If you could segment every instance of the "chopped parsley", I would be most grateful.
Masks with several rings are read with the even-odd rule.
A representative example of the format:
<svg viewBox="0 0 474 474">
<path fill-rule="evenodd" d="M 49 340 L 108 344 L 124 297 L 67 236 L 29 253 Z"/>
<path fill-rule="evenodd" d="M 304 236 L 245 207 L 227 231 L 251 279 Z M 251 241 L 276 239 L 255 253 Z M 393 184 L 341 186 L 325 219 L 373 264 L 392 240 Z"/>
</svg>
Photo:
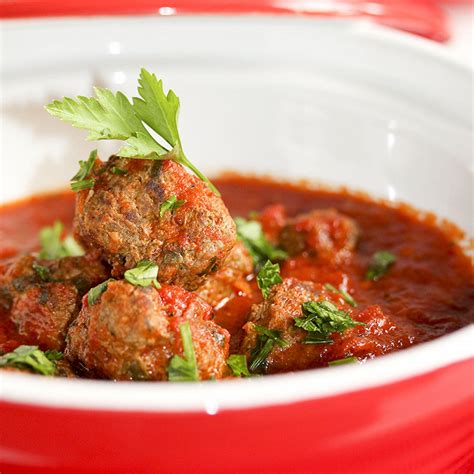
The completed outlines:
<svg viewBox="0 0 474 474">
<path fill-rule="evenodd" d="M 308 344 L 332 344 L 334 340 L 329 336 L 334 333 L 341 333 L 350 328 L 360 325 L 365 325 L 365 323 L 353 320 L 348 312 L 339 310 L 335 305 L 328 301 L 309 301 L 302 304 L 302 317 L 298 317 L 294 319 L 295 325 L 300 328 L 308 332 L 308 334 L 303 343 Z"/>
<path fill-rule="evenodd" d="M 111 173 L 115 175 L 127 175 L 128 173 L 128 171 L 117 167 L 118 166 L 112 166 L 110 170 Z"/>
<path fill-rule="evenodd" d="M 250 356 L 250 372 L 260 372 L 265 368 L 266 360 L 276 344 L 283 348 L 288 347 L 289 343 L 282 338 L 279 330 L 271 330 L 261 326 L 255 325 L 254 328 L 258 335 L 255 346 L 252 350 Z"/>
<path fill-rule="evenodd" d="M 237 233 L 238 237 L 245 245 L 253 259 L 255 268 L 259 269 L 268 259 L 272 262 L 283 260 L 289 256 L 284 250 L 278 248 L 270 243 L 264 234 L 261 224 L 257 221 L 253 220 L 248 220 L 238 217 L 235 221 L 237 228 Z"/>
<path fill-rule="evenodd" d="M 378 251 L 372 256 L 372 260 L 366 273 L 365 277 L 367 280 L 371 280 L 375 281 L 377 280 L 387 273 L 390 268 L 396 261 L 396 256 L 392 253 L 388 251 Z"/>
<path fill-rule="evenodd" d="M 90 306 L 94 305 L 102 294 L 107 290 L 108 286 L 108 284 L 112 281 L 116 281 L 112 278 L 109 278 L 109 279 L 90 289 L 88 293 L 87 299 L 88 303 Z"/>
<path fill-rule="evenodd" d="M 32 267 L 33 269 L 39 277 L 43 282 L 50 282 L 51 280 L 51 272 L 49 268 L 45 266 L 41 265 L 36 262 L 33 262 Z"/>
<path fill-rule="evenodd" d="M 59 351 L 55 350 L 46 350 L 45 353 L 46 357 L 51 361 L 61 360 L 63 357 L 63 353 Z"/>
<path fill-rule="evenodd" d="M 338 289 L 332 285 L 328 283 L 327 283 L 323 286 L 328 290 L 332 292 L 332 293 L 339 294 L 346 303 L 354 307 L 357 307 L 357 303 L 354 299 L 347 291 L 340 287 Z"/>
<path fill-rule="evenodd" d="M 62 353 L 55 351 L 48 351 L 44 352 L 38 348 L 38 346 L 21 345 L 12 352 L 6 354 L 0 357 L 0 367 L 14 367 L 22 369 L 29 369 L 46 376 L 54 375 L 56 372 L 56 364 L 53 362 L 62 358 Z"/>
<path fill-rule="evenodd" d="M 240 376 L 249 377 L 251 376 L 247 364 L 247 359 L 245 355 L 235 354 L 230 356 L 227 360 L 227 364 L 231 369 L 235 377 L 242 377 Z"/>
<path fill-rule="evenodd" d="M 155 160 L 172 160 L 190 169 L 201 179 L 218 195 L 218 191 L 212 184 L 187 158 L 183 150 L 177 124 L 180 103 L 179 99 L 171 89 L 165 94 L 162 81 L 157 79 L 155 75 L 142 68 L 138 80 L 138 97 L 133 97 L 132 102 L 121 92 L 114 93 L 107 88 L 94 87 L 95 97 L 89 97 L 79 96 L 75 98 L 65 97 L 61 100 L 55 100 L 46 106 L 46 110 L 52 115 L 63 121 L 70 123 L 73 127 L 85 129 L 89 132 L 87 139 L 92 141 L 97 140 L 120 140 L 126 143 L 116 154 L 122 157 Z M 146 126 L 162 138 L 170 146 L 163 146 L 151 135 Z"/>
<path fill-rule="evenodd" d="M 39 254 L 39 257 L 46 260 L 62 258 L 68 256 L 79 256 L 84 255 L 84 251 L 82 248 L 72 236 L 68 236 L 62 241 L 63 225 L 58 219 L 51 227 L 46 227 L 42 228 L 39 234 L 39 238 L 41 246 L 41 250 Z"/>
<path fill-rule="evenodd" d="M 346 364 L 351 363 L 356 363 L 358 362 L 358 358 L 356 357 L 346 357 L 346 358 L 334 360 L 329 362 L 328 363 L 329 366 L 333 366 Z"/>
<path fill-rule="evenodd" d="M 186 322 L 179 325 L 185 358 L 174 354 L 167 368 L 168 378 L 169 381 L 199 381 L 199 375 L 191 331 L 189 322 Z"/>
<path fill-rule="evenodd" d="M 157 264 L 149 260 L 141 260 L 135 268 L 127 270 L 124 274 L 125 280 L 132 284 L 136 286 L 147 287 L 153 284 L 157 288 L 161 288 L 157 280 L 158 270 Z"/>
<path fill-rule="evenodd" d="M 260 270 L 257 276 L 257 284 L 261 291 L 264 298 L 267 299 L 269 295 L 271 288 L 275 285 L 281 283 L 283 281 L 280 275 L 280 268 L 279 264 L 274 264 L 268 259 Z"/>
<path fill-rule="evenodd" d="M 161 202 L 159 214 L 161 219 L 166 212 L 171 212 L 179 208 L 185 204 L 187 202 L 184 200 L 178 200 L 176 196 L 174 195 L 173 195 L 162 203 Z"/>
<path fill-rule="evenodd" d="M 79 165 L 80 169 L 71 179 L 71 189 L 75 192 L 86 189 L 92 188 L 95 183 L 95 179 L 91 178 L 87 179 L 87 177 L 91 172 L 97 158 L 97 150 L 93 150 L 90 154 L 88 160 L 80 160 Z"/>
</svg>

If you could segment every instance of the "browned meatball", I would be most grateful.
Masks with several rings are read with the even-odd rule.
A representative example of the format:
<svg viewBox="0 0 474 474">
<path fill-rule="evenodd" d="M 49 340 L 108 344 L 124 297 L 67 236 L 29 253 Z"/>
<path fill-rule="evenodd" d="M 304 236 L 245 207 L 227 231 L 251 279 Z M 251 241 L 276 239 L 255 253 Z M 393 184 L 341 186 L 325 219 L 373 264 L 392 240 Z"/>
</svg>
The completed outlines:
<svg viewBox="0 0 474 474">
<path fill-rule="evenodd" d="M 57 260 L 41 260 L 31 255 L 26 255 L 18 258 L 7 268 L 5 274 L 0 277 L 0 303 L 2 307 L 2 313 L 6 314 L 15 325 L 20 335 L 30 344 L 39 345 L 41 349 L 52 349 L 63 350 L 65 343 L 65 337 L 68 325 L 79 312 L 80 297 L 93 286 L 108 278 L 109 273 L 97 258 L 97 255 L 88 255 L 80 257 L 67 257 Z"/>
<path fill-rule="evenodd" d="M 119 380 L 167 380 L 167 368 L 173 355 L 183 356 L 183 345 L 180 333 L 180 323 L 189 322 L 200 379 L 219 378 L 224 374 L 229 347 L 229 334 L 209 319 L 212 313 L 211 307 L 195 294 L 176 286 L 163 285 L 159 291 L 154 286 L 144 287 L 136 287 L 122 280 L 109 282 L 106 290 L 94 304 L 89 305 L 86 296 L 83 300 L 83 307 L 78 317 L 69 329 L 66 355 L 74 363 L 79 363 L 93 374 L 101 377 Z"/>
<path fill-rule="evenodd" d="M 51 349 L 62 350 L 68 325 L 78 312 L 78 291 L 73 285 L 61 283 L 45 283 L 40 285 L 29 287 L 17 295 L 12 306 L 10 318 L 16 326 L 19 334 L 25 337 L 29 343 L 38 345 L 43 349 Z"/>
<path fill-rule="evenodd" d="M 215 195 L 202 181 L 186 172 L 182 166 L 174 162 L 130 159 L 112 157 L 104 164 L 96 163 L 94 170 L 96 181 L 94 189 L 78 192 L 76 204 L 75 233 L 87 247 L 101 249 L 113 268 L 113 276 L 120 276 L 124 271 L 133 267 L 141 260 L 147 259 L 158 263 L 160 282 L 178 284 L 190 290 L 196 289 L 203 282 L 206 275 L 218 269 L 229 253 L 236 240 L 235 225 L 221 198 Z M 164 212 L 160 208 L 163 203 L 172 197 L 185 202 L 179 208 Z M 121 174 L 115 174 L 112 170 L 121 170 Z"/>
<path fill-rule="evenodd" d="M 280 233 L 279 240 L 282 247 L 291 255 L 295 255 L 306 251 L 311 254 L 315 254 L 319 259 L 336 263 L 340 263 L 350 256 L 356 245 L 358 236 L 358 228 L 354 220 L 344 215 L 333 209 L 317 210 L 288 219 L 287 223 Z"/>
<path fill-rule="evenodd" d="M 242 345 L 242 351 L 251 359 L 252 351 L 256 345 L 258 335 L 255 325 L 278 331 L 280 335 L 286 342 L 286 347 L 280 347 L 276 343 L 266 360 L 264 371 L 268 373 L 284 372 L 324 366 L 330 361 L 356 355 L 360 359 L 370 358 L 396 349 L 393 341 L 399 341 L 398 348 L 407 346 L 414 341 L 415 333 L 413 327 L 409 326 L 400 327 L 390 318 L 382 313 L 378 306 L 371 306 L 362 311 L 352 308 L 341 301 L 338 296 L 325 290 L 321 285 L 289 278 L 272 288 L 269 298 L 258 304 L 253 306 L 248 322 L 244 327 L 245 334 Z M 295 326 L 294 319 L 302 316 L 301 305 L 308 301 L 329 301 L 339 309 L 348 312 L 354 320 L 366 323 L 330 336 L 334 343 L 318 344 L 303 344 L 308 332 Z"/>
<path fill-rule="evenodd" d="M 253 270 L 253 260 L 245 246 L 242 242 L 237 241 L 234 247 L 220 270 L 213 274 L 209 275 L 204 283 L 197 292 L 203 299 L 213 307 L 219 306 L 232 297 L 239 295 L 250 295 L 252 290 L 246 277 L 251 274 Z"/>
</svg>

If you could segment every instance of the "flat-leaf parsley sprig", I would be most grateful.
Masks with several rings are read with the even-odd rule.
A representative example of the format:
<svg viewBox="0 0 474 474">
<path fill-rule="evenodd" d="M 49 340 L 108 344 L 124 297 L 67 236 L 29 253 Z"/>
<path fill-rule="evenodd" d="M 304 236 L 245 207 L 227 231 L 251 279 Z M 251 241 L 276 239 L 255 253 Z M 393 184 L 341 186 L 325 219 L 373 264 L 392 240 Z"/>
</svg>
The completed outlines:
<svg viewBox="0 0 474 474">
<path fill-rule="evenodd" d="M 280 273 L 280 268 L 279 264 L 274 264 L 268 259 L 260 270 L 257 276 L 257 284 L 261 291 L 264 298 L 267 299 L 270 293 L 271 288 L 275 285 L 283 282 Z"/>
<path fill-rule="evenodd" d="M 62 359 L 62 353 L 54 350 L 44 352 L 38 348 L 38 346 L 21 345 L 14 350 L 0 357 L 0 367 L 14 367 L 22 369 L 28 369 L 40 374 L 48 376 L 56 375 L 57 370 L 55 361 Z"/>
<path fill-rule="evenodd" d="M 193 343 L 192 334 L 189 323 L 188 321 L 179 325 L 182 342 L 183 344 L 184 358 L 175 354 L 171 359 L 167 368 L 168 378 L 169 381 L 199 381 L 199 372 L 196 359 L 195 351 Z"/>
<path fill-rule="evenodd" d="M 52 115 L 78 128 L 88 130 L 87 140 L 119 140 L 126 142 L 116 155 L 123 157 L 156 160 L 172 160 L 190 169 L 218 195 L 218 191 L 205 175 L 200 172 L 188 159 L 183 150 L 177 124 L 180 105 L 179 99 L 171 89 L 165 94 L 162 81 L 153 74 L 142 68 L 140 72 L 138 92 L 141 97 L 133 97 L 132 102 L 121 92 L 114 93 L 106 88 L 94 87 L 95 97 L 78 96 L 74 98 L 65 97 L 61 100 L 55 100 L 46 106 L 46 110 Z M 84 178 L 75 181 L 77 190 L 93 186 L 93 182 L 84 182 Z M 161 145 L 149 132 L 145 125 L 149 127 L 165 141 L 169 147 Z"/>
<path fill-rule="evenodd" d="M 284 250 L 275 246 L 270 242 L 269 242 L 264 233 L 260 222 L 253 220 L 247 220 L 238 216 L 235 220 L 238 238 L 243 242 L 253 259 L 254 263 L 254 267 L 258 270 L 264 265 L 267 260 L 271 262 L 280 261 L 285 259 L 289 256 Z"/>
<path fill-rule="evenodd" d="M 365 323 L 352 319 L 349 313 L 338 309 L 335 305 L 328 301 L 309 301 L 302 304 L 302 317 L 294 318 L 295 326 L 305 330 L 308 334 L 303 342 L 305 344 L 332 344 L 333 340 L 330 336 L 334 333 L 341 333 L 358 325 L 364 326 Z"/>
</svg>

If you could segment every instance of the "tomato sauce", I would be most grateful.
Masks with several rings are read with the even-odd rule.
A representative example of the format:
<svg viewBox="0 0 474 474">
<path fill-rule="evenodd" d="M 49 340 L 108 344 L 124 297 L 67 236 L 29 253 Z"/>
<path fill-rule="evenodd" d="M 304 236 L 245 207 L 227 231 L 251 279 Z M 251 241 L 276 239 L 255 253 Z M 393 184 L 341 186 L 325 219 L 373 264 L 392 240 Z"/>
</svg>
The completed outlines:
<svg viewBox="0 0 474 474">
<path fill-rule="evenodd" d="M 400 324 L 410 324 L 414 328 L 415 342 L 430 340 L 474 322 L 474 289 L 472 264 L 460 245 L 463 233 L 453 225 L 438 222 L 434 215 L 420 213 L 405 205 L 396 205 L 375 201 L 362 194 L 355 194 L 345 190 L 333 191 L 312 188 L 303 184 L 277 183 L 265 178 L 252 178 L 229 174 L 214 181 L 233 216 L 247 216 L 250 211 L 258 211 L 269 205 L 279 203 L 284 205 L 289 216 L 317 209 L 333 208 L 353 218 L 361 230 L 355 257 L 341 269 L 327 262 L 322 263 L 304 254 L 287 260 L 282 265 L 282 276 L 340 285 L 344 280 L 361 307 L 377 304 Z M 68 191 L 34 197 L 0 208 L 0 263 L 20 253 L 38 249 L 38 231 L 60 219 L 70 230 L 74 212 L 74 195 Z M 216 321 L 230 331 L 234 338 L 234 348 L 238 345 L 240 327 L 245 323 L 251 304 L 262 299 L 255 284 L 253 295 L 237 296 L 216 310 Z M 397 262 L 384 277 L 375 282 L 365 280 L 364 276 L 371 257 L 378 250 L 388 250 L 396 255 Z M 0 318 L 0 350 L 10 350 L 21 342 L 7 318 Z"/>
</svg>

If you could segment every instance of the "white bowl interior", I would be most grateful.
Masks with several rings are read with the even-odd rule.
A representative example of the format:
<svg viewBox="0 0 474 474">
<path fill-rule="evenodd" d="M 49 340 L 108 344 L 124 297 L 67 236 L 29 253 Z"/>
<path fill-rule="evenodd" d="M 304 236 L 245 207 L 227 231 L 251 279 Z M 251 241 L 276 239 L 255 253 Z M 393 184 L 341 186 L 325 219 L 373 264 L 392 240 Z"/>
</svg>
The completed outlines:
<svg viewBox="0 0 474 474">
<path fill-rule="evenodd" d="M 44 20 L 3 22 L 2 27 L 1 102 L 1 178 L 0 203 L 42 191 L 66 186 L 77 165 L 98 144 L 85 142 L 85 131 L 76 130 L 50 117 L 42 107 L 55 97 L 91 94 L 93 84 L 135 94 L 138 73 L 141 66 L 155 72 L 180 96 L 182 107 L 180 119 L 184 148 L 191 160 L 210 175 L 229 169 L 293 179 L 303 178 L 335 185 L 347 185 L 393 201 L 402 200 L 450 219 L 472 235 L 472 73 L 450 60 L 439 45 L 363 23 L 279 17 L 202 17 Z M 416 361 L 416 370 L 425 370 L 448 362 L 430 355 Z M 469 346 L 453 344 L 453 357 L 461 359 L 473 354 Z M 104 157 L 116 150 L 116 144 L 103 142 L 97 147 Z M 408 356 L 394 354 L 404 361 L 407 376 L 415 369 Z M 343 368 L 348 373 L 360 374 L 359 368 Z M 332 369 L 326 377 L 338 374 Z M 298 377 L 311 377 L 312 371 Z"/>
</svg>

